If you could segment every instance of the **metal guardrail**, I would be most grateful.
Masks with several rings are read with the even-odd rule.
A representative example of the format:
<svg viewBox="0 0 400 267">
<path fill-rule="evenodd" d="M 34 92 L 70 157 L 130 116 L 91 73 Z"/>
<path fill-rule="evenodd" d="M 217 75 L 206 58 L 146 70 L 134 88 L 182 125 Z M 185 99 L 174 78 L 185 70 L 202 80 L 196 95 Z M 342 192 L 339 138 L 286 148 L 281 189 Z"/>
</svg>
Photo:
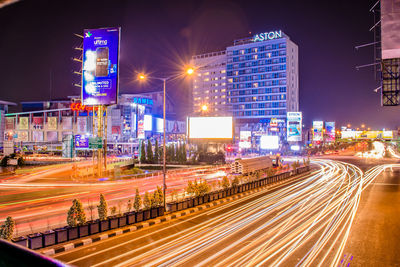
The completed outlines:
<svg viewBox="0 0 400 267">
<path fill-rule="evenodd" d="M 32 250 L 30 250 L 2 239 L 0 239 L 0 266 L 39 266 L 43 267 L 52 266 L 71 266 L 56 260 L 48 257 Z"/>
</svg>

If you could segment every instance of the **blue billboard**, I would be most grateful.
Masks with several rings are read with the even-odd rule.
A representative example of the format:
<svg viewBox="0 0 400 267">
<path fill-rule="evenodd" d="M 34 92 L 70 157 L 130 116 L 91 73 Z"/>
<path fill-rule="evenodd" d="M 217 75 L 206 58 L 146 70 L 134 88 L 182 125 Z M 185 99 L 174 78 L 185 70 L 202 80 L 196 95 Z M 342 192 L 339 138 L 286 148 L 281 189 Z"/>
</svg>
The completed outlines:
<svg viewBox="0 0 400 267">
<path fill-rule="evenodd" d="M 88 136 L 84 135 L 75 135 L 75 139 L 74 141 L 76 150 L 77 149 L 82 149 L 89 148 Z"/>
<path fill-rule="evenodd" d="M 117 103 L 118 91 L 119 56 L 120 31 L 120 27 L 116 27 L 112 28 L 92 29 L 84 29 L 83 54 L 82 81 L 82 104 L 91 106 L 94 105 L 111 105 Z"/>
</svg>

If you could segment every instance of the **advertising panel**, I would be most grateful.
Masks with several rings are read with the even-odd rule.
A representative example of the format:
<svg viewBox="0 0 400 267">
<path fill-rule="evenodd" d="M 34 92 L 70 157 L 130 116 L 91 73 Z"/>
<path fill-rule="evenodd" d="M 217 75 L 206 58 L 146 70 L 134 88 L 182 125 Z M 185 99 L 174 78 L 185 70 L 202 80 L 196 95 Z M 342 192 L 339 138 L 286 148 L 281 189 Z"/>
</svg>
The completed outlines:
<svg viewBox="0 0 400 267">
<path fill-rule="evenodd" d="M 381 33 L 382 59 L 400 58 L 400 40 L 398 34 L 400 30 L 400 0 L 381 0 Z"/>
<path fill-rule="evenodd" d="M 323 141 L 323 132 L 322 134 L 323 128 L 323 121 L 313 121 L 313 141 Z"/>
<path fill-rule="evenodd" d="M 260 137 L 260 148 L 263 149 L 274 150 L 279 148 L 279 137 L 277 136 L 272 136 L 264 135 Z"/>
<path fill-rule="evenodd" d="M 14 118 L 8 117 L 6 117 L 5 120 L 5 126 L 6 130 L 14 130 L 15 125 L 14 122 Z"/>
<path fill-rule="evenodd" d="M 62 117 L 62 129 L 65 130 L 72 130 L 72 117 Z"/>
<path fill-rule="evenodd" d="M 27 117 L 20 117 L 19 122 L 19 129 L 22 130 L 28 130 L 29 128 L 29 118 Z"/>
<path fill-rule="evenodd" d="M 87 131 L 87 117 L 78 117 L 77 120 L 77 132 L 80 133 L 85 134 Z"/>
<path fill-rule="evenodd" d="M 335 132 L 336 134 L 335 126 L 335 122 L 327 122 L 325 123 L 326 135 L 326 141 L 329 142 L 334 142 L 335 140 Z"/>
<path fill-rule="evenodd" d="M 58 132 L 54 131 L 51 131 L 47 132 L 47 141 L 50 142 L 57 142 L 58 140 Z"/>
<path fill-rule="evenodd" d="M 163 119 L 159 118 L 155 118 L 156 120 L 156 130 L 154 130 L 158 133 L 162 133 L 163 131 Z"/>
<path fill-rule="evenodd" d="M 295 142 L 302 141 L 302 113 L 300 112 L 287 112 L 287 141 L 290 142 Z"/>
<path fill-rule="evenodd" d="M 147 131 L 152 131 L 152 116 L 150 115 L 144 115 L 144 130 Z"/>
<path fill-rule="evenodd" d="M 119 55 L 120 28 L 116 27 L 111 28 L 93 29 L 84 29 L 83 52 L 83 62 L 82 85 L 82 105 L 111 105 L 117 103 L 118 89 Z"/>
<path fill-rule="evenodd" d="M 85 149 L 89 148 L 89 143 L 88 139 L 89 139 L 87 135 L 75 135 L 74 140 L 75 148 L 78 149 Z"/>
<path fill-rule="evenodd" d="M 35 142 L 42 142 L 43 140 L 43 132 L 41 131 L 32 131 L 32 141 Z"/>
<path fill-rule="evenodd" d="M 247 148 L 251 148 L 251 131 L 240 131 L 240 136 L 239 147 L 242 148 L 246 149 Z"/>
<path fill-rule="evenodd" d="M 137 134 L 137 138 L 139 139 L 143 139 L 145 138 L 144 127 L 144 120 L 140 120 L 139 122 L 138 120 Z"/>
<path fill-rule="evenodd" d="M 188 138 L 193 139 L 233 139 L 233 121 L 232 117 L 188 117 Z"/>
<path fill-rule="evenodd" d="M 354 139 L 355 137 L 355 131 L 342 131 L 341 133 L 341 137 L 344 139 Z"/>
<path fill-rule="evenodd" d="M 57 117 L 48 117 L 47 129 L 50 130 L 57 130 Z"/>
<path fill-rule="evenodd" d="M 32 120 L 33 129 L 43 129 L 43 117 L 33 117 Z"/>
<path fill-rule="evenodd" d="M 28 131 L 18 131 L 18 141 L 23 142 L 28 142 L 29 140 L 28 135 Z"/>
</svg>

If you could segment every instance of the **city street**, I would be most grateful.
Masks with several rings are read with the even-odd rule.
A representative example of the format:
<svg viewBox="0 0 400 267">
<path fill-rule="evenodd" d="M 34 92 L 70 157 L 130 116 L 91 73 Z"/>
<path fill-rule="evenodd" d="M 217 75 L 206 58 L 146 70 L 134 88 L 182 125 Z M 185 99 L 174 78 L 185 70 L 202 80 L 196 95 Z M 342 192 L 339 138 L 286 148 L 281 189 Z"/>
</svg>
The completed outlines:
<svg viewBox="0 0 400 267">
<path fill-rule="evenodd" d="M 292 266 L 298 263 L 311 264 L 316 262 L 338 264 L 349 233 L 357 209 L 361 191 L 361 170 L 353 165 L 318 159 L 315 163 L 322 168 L 303 178 L 289 184 L 275 186 L 266 190 L 220 206 L 153 227 L 113 238 L 57 255 L 57 259 L 79 266 L 169 265 L 192 266 L 230 266 L 263 264 L 267 265 L 288 264 Z"/>
<path fill-rule="evenodd" d="M 156 175 L 151 177 L 128 180 L 95 182 L 73 181 L 53 177 L 58 173 L 71 168 L 69 165 L 63 167 L 58 167 L 50 166 L 44 170 L 0 183 L 0 217 L 5 218 L 11 215 L 16 221 L 16 235 L 22 235 L 52 229 L 66 225 L 66 219 L 68 210 L 72 204 L 72 200 L 76 198 L 81 200 L 86 212 L 87 219 L 97 218 L 97 207 L 100 193 L 104 194 L 109 206 L 117 206 L 117 211 L 126 212 L 128 199 L 133 200 L 136 188 L 139 188 L 142 195 L 147 191 L 153 191 L 162 184 L 162 175 Z M 176 190 L 178 193 L 182 193 L 183 189 L 187 186 L 187 181 L 201 178 L 206 179 L 211 182 L 225 175 L 225 168 L 211 168 L 206 167 L 193 170 L 176 170 L 168 172 L 168 193 Z M 88 207 L 93 206 L 92 211 Z"/>
</svg>

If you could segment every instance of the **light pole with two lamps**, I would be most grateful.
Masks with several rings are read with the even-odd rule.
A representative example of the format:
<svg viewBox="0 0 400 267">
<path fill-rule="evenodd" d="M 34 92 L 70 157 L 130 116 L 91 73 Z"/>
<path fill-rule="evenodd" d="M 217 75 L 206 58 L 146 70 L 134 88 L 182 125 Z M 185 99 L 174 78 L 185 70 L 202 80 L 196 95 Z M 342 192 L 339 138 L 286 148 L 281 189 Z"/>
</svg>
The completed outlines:
<svg viewBox="0 0 400 267">
<path fill-rule="evenodd" d="M 138 75 L 138 77 L 139 81 L 143 81 L 147 79 L 152 79 L 161 80 L 163 83 L 163 202 L 164 208 L 166 211 L 166 82 L 175 78 L 182 76 L 182 74 L 178 74 L 165 77 L 158 77 L 150 76 L 148 77 L 144 74 L 142 73 Z M 187 68 L 186 71 L 185 71 L 187 75 L 191 75 L 195 72 L 193 68 Z"/>
</svg>

